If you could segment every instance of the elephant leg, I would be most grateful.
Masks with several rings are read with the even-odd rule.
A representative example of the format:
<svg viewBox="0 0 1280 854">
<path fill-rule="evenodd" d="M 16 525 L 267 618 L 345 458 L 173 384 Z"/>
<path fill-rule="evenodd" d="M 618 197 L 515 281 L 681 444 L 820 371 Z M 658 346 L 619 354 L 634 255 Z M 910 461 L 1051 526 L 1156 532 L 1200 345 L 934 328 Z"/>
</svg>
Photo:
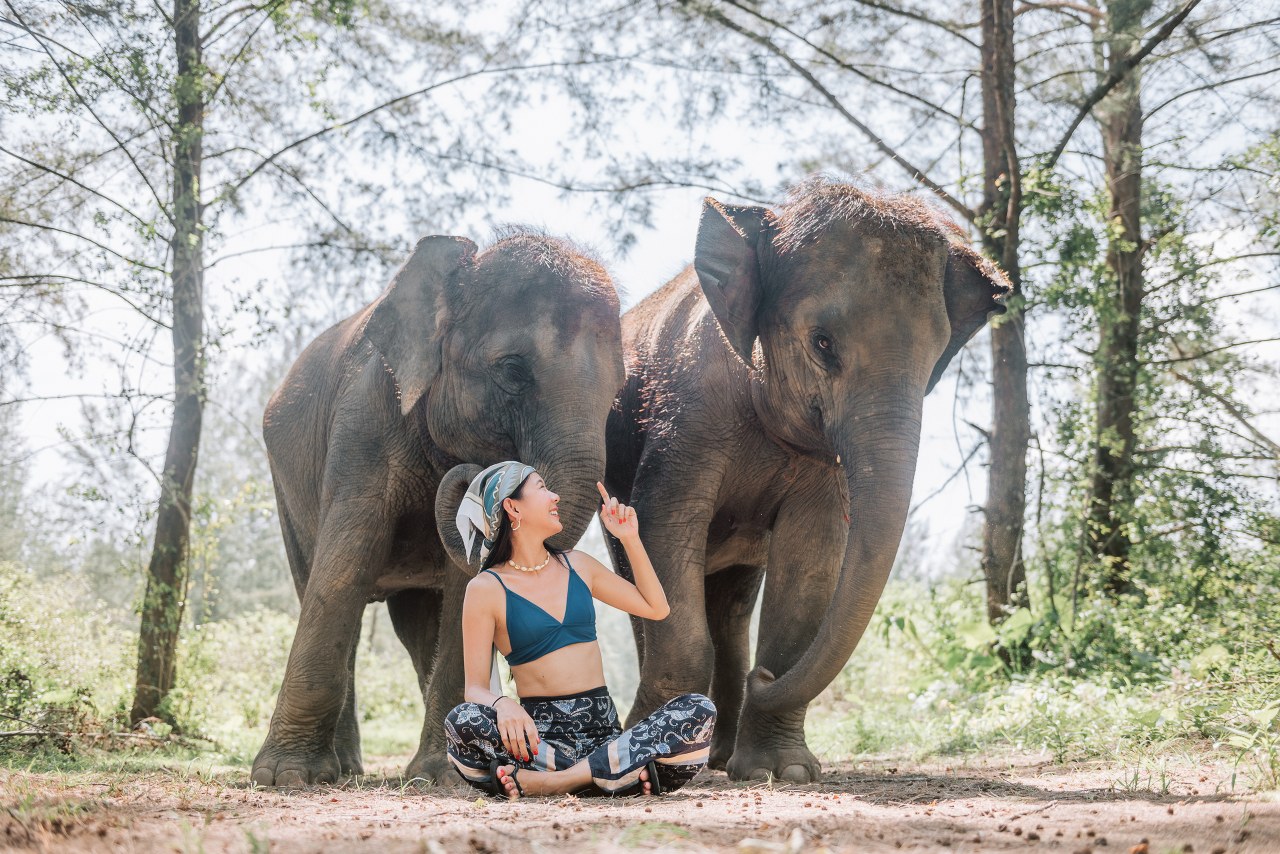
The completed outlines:
<svg viewBox="0 0 1280 854">
<path fill-rule="evenodd" d="M 354 679 L 355 662 L 361 630 L 358 622 L 347 660 L 347 688 L 343 705 L 336 724 L 334 742 L 335 751 L 337 755 L 341 774 L 345 776 L 363 774 L 362 754 L 358 718 L 356 710 L 356 687 Z"/>
<path fill-rule="evenodd" d="M 750 662 L 749 633 L 751 616 L 764 574 L 761 567 L 735 566 L 718 572 L 706 578 L 706 609 L 714 650 L 714 666 L 710 696 L 717 710 L 717 720 L 710 753 L 709 768 L 724 770 L 734 750 L 745 691 L 745 679 Z"/>
<path fill-rule="evenodd" d="M 303 535 L 303 531 L 294 513 L 274 464 L 270 466 L 285 550 L 296 592 L 300 603 L 304 596 L 306 584 L 311 572 L 312 543 Z"/>
<path fill-rule="evenodd" d="M 769 615 L 759 626 L 756 663 L 777 676 L 787 671 L 812 643 L 834 591 L 848 533 L 839 510 L 823 515 L 814 508 L 841 507 L 841 495 L 816 495 L 811 492 L 789 496 L 781 509 L 772 532 L 761 613 Z M 806 745 L 804 730 L 807 705 L 777 714 L 767 714 L 753 707 L 749 692 L 743 707 L 735 747 L 726 769 L 732 779 L 755 779 L 771 776 L 790 782 L 808 783 L 821 779 L 820 763 Z"/>
<path fill-rule="evenodd" d="M 252 780 L 259 785 L 299 786 L 336 781 L 341 773 L 341 764 L 334 745 L 339 718 L 348 702 L 350 671 L 361 618 L 371 590 L 367 580 L 377 568 L 370 566 L 370 556 L 385 554 L 385 546 L 374 537 L 359 537 L 352 533 L 377 529 L 368 522 L 367 506 L 348 508 L 332 507 L 316 550 L 317 560 L 303 594 L 299 621 L 267 738 L 252 765 Z"/>
<path fill-rule="evenodd" d="M 405 590 L 392 596 L 387 601 L 388 610 L 397 635 L 409 653 L 416 673 L 424 706 L 428 705 L 428 692 L 437 658 L 437 650 L 443 599 L 441 590 Z M 424 718 L 423 732 L 418 752 L 408 767 L 407 777 L 422 776 L 419 760 L 424 754 L 430 718 Z"/>
<path fill-rule="evenodd" d="M 446 754 L 445 716 L 464 700 L 464 677 L 461 620 L 462 606 L 468 579 L 464 574 L 451 567 L 445 572 L 443 589 L 438 595 L 440 604 L 437 612 L 434 666 L 425 668 L 427 682 L 424 697 L 424 722 L 418 750 L 406 769 L 407 779 L 419 778 L 435 782 L 457 779 Z"/>
<path fill-rule="evenodd" d="M 719 482 L 706 473 L 697 493 L 691 493 L 687 477 L 674 475 L 670 467 L 680 465 L 677 454 L 671 453 L 661 466 L 641 467 L 633 493 L 633 505 L 641 522 L 641 538 L 663 585 L 672 611 L 663 621 L 643 621 L 643 660 L 636 697 L 628 716 L 627 727 L 633 726 L 672 698 L 688 693 L 709 693 L 714 656 L 705 605 L 705 563 L 707 531 Z"/>
</svg>

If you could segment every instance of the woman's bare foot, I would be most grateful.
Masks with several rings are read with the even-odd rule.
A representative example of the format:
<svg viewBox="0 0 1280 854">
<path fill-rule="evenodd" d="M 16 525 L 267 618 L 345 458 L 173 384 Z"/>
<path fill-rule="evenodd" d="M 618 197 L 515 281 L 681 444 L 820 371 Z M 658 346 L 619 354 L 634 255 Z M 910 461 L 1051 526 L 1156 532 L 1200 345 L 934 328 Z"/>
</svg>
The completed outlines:
<svg viewBox="0 0 1280 854">
<path fill-rule="evenodd" d="M 652 788 L 648 778 L 648 772 L 647 768 L 642 768 L 639 773 L 639 778 L 643 783 L 644 794 L 647 796 L 652 793 Z"/>
<path fill-rule="evenodd" d="M 517 800 L 521 795 L 520 791 L 517 787 L 516 781 L 513 775 L 515 768 L 514 764 L 505 766 L 500 766 L 496 771 L 498 785 L 503 788 L 509 800 Z M 521 783 L 522 787 L 525 781 L 523 779 Z M 531 774 L 534 772 L 525 772 Z"/>
<path fill-rule="evenodd" d="M 500 766 L 496 771 L 498 784 L 503 788 L 509 800 L 516 800 L 521 797 L 521 788 L 524 796 L 543 796 L 574 793 L 590 784 L 591 780 L 588 764 L 584 761 L 577 764 L 566 770 L 554 772 L 543 772 L 526 769 L 517 770 L 515 765 Z M 639 775 L 645 795 L 650 795 L 652 791 L 647 769 L 641 769 Z M 516 778 L 518 777 L 520 785 L 517 789 Z"/>
</svg>

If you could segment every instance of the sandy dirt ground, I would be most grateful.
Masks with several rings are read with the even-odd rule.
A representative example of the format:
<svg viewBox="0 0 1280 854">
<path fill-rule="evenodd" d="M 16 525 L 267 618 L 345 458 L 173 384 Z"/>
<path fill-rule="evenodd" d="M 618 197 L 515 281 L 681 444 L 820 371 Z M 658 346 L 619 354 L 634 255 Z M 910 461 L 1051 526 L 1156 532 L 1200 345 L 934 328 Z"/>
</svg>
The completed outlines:
<svg viewBox="0 0 1280 854">
<path fill-rule="evenodd" d="M 1280 799 L 1276 795 L 1232 794 L 1232 768 L 1225 763 L 1162 763 L 1159 771 L 1119 765 L 1052 765 L 1035 756 L 1013 755 L 921 764 L 883 759 L 831 765 L 821 783 L 807 786 L 731 783 L 722 773 L 706 772 L 683 790 L 663 796 L 614 801 L 560 797 L 507 803 L 453 785 L 420 791 L 402 786 L 394 777 L 399 761 L 374 762 L 375 773 L 337 786 L 294 791 L 251 789 L 242 769 L 195 773 L 181 768 L 141 775 L 0 773 L 0 849 L 24 851 L 227 852 L 517 852 L 655 850 L 793 854 L 800 851 L 1044 851 L 1149 854 L 1172 852 L 1280 852 Z"/>
</svg>

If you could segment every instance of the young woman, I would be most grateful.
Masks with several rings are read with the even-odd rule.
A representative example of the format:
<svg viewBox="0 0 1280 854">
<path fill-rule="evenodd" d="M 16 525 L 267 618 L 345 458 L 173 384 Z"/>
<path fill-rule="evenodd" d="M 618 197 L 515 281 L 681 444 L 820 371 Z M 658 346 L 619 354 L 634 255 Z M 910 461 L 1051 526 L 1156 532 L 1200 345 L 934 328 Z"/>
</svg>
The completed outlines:
<svg viewBox="0 0 1280 854">
<path fill-rule="evenodd" d="M 482 570 L 468 585 L 462 613 L 466 701 L 449 712 L 445 723 L 450 761 L 465 780 L 480 789 L 506 797 L 589 792 L 608 795 L 655 794 L 679 788 L 705 766 L 715 720 L 715 706 L 703 695 L 687 694 L 672 700 L 624 733 L 605 685 L 600 649 L 596 640 L 593 598 L 644 619 L 662 620 L 670 612 L 664 592 L 640 541 L 636 512 L 610 496 L 599 483 L 603 526 L 624 545 L 636 583 L 620 578 L 584 552 L 550 550 L 544 542 L 561 530 L 557 496 L 531 467 L 512 460 L 486 468 L 471 482 L 457 519 L 468 553 L 477 535 L 481 537 Z M 520 700 L 490 690 L 491 649 L 496 646 L 509 663 Z"/>
</svg>

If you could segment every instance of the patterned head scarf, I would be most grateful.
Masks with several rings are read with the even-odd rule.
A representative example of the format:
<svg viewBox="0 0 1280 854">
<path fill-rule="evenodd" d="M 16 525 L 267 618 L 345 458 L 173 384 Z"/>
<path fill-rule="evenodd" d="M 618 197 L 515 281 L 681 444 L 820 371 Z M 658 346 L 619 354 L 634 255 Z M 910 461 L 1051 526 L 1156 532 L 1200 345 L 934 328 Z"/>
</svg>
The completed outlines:
<svg viewBox="0 0 1280 854">
<path fill-rule="evenodd" d="M 480 472 L 470 483 L 457 514 L 455 522 L 463 541 L 468 561 L 471 557 L 471 551 L 477 532 L 481 535 L 479 557 L 482 562 L 491 550 L 500 527 L 503 501 L 512 495 L 530 474 L 534 472 L 534 467 L 515 461 L 506 461 L 491 466 Z"/>
</svg>

